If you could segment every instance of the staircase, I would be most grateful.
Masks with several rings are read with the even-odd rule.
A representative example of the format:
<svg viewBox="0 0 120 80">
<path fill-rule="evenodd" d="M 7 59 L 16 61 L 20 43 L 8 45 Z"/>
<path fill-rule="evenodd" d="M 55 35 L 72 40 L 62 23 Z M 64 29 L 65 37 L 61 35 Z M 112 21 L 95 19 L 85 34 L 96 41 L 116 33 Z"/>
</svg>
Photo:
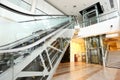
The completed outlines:
<svg viewBox="0 0 120 80">
<path fill-rule="evenodd" d="M 108 53 L 108 55 L 106 65 L 107 67 L 116 68 L 120 68 L 120 51 L 112 51 Z"/>
</svg>

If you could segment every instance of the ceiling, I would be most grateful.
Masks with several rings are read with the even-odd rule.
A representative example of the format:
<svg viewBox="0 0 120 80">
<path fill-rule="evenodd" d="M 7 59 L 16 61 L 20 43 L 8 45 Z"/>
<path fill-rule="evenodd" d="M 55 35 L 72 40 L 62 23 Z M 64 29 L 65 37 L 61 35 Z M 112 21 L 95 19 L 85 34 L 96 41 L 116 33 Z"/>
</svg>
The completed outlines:
<svg viewBox="0 0 120 80">
<path fill-rule="evenodd" d="M 48 2 L 53 5 L 57 8 L 63 12 L 68 15 L 80 15 L 79 12 L 80 11 L 98 2 L 102 3 L 100 4 L 103 5 L 104 9 L 105 10 L 110 10 L 108 9 L 109 5 L 109 0 L 45 0 Z"/>
</svg>

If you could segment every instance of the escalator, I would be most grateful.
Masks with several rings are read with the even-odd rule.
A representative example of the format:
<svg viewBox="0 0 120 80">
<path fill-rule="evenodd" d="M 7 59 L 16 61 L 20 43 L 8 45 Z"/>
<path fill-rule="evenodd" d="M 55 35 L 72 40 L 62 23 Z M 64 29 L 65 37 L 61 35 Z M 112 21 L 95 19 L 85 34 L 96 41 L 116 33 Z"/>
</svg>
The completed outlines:
<svg viewBox="0 0 120 80">
<path fill-rule="evenodd" d="M 73 35 L 74 30 L 73 29 L 73 28 L 75 24 L 74 19 L 70 16 L 59 16 L 57 19 L 57 17 L 53 19 L 53 18 L 49 20 L 49 24 L 50 24 L 50 20 L 52 22 L 51 25 L 47 25 L 45 26 L 52 26 L 45 29 L 41 29 L 41 28 L 31 32 L 29 33 L 31 34 L 26 36 L 28 37 L 22 37 L 21 39 L 13 40 L 9 43 L 0 46 L 0 80 L 51 80 L 52 77 L 64 54 L 66 50 L 69 45 L 69 42 Z M 31 23 L 32 23 L 36 24 L 32 26 L 35 26 L 41 23 L 42 19 L 34 19 L 34 20 L 27 22 L 21 22 L 16 24 L 16 28 L 18 26 L 24 27 L 22 26 L 26 26 Z M 35 15 L 31 14 L 33 15 L 29 15 L 29 17 L 32 17 L 37 18 L 42 16 L 40 15 Z M 21 15 L 27 16 L 27 12 L 25 15 L 22 13 L 18 14 Z M 3 6 L 2 8 L 6 7 L 5 8 L 5 9 L 9 10 L 7 7 Z M 12 13 L 17 14 L 20 12 L 15 13 L 13 9 L 13 11 Z M 52 21 L 54 21 L 56 22 L 54 25 Z M 68 36 L 64 34 L 68 34 L 69 32 L 69 36 Z M 54 17 L 54 15 L 53 15 L 49 17 Z M 20 25 L 22 24 L 27 24 L 25 25 Z M 12 9 L 10 10 L 11 12 L 12 10 Z M 48 14 L 47 17 L 49 16 Z M 57 21 L 58 19 L 58 23 Z M 41 26 L 40 24 L 39 26 Z M 42 26 L 44 26 L 43 24 Z M 47 18 L 46 19 L 47 21 Z"/>
</svg>

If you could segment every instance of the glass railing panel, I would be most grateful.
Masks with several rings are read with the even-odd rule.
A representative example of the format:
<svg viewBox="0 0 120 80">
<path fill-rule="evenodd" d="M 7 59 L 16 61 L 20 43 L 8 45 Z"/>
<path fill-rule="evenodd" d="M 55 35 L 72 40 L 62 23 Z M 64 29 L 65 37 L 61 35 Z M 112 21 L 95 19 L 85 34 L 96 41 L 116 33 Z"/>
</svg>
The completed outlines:
<svg viewBox="0 0 120 80">
<path fill-rule="evenodd" d="M 118 11 L 114 11 L 103 15 L 100 15 L 98 18 L 100 22 L 108 20 L 119 16 L 119 15 Z"/>
<path fill-rule="evenodd" d="M 29 27 L 27 28 L 32 28 L 30 29 L 34 31 L 41 30 L 49 29 L 53 27 L 54 27 L 59 24 L 63 23 L 69 20 L 70 19 L 66 17 L 56 18 L 51 18 L 51 16 L 45 16 L 47 17 L 42 17 L 38 18 L 40 17 L 35 17 L 35 20 L 31 21 L 33 20 L 27 21 L 26 21 L 22 23 L 21 24 L 27 27 L 28 25 Z M 32 27 L 29 26 L 34 26 Z"/>
<path fill-rule="evenodd" d="M 31 7 L 31 5 L 23 0 L 7 0 L 10 2 L 20 7 L 29 11 L 30 11 Z"/>
<path fill-rule="evenodd" d="M 12 67 L 13 63 L 13 57 L 14 57 L 12 53 L 1 53 L 0 56 L 0 74 L 4 72 L 9 68 Z"/>
<path fill-rule="evenodd" d="M 42 57 L 44 61 L 46 67 L 49 72 L 51 69 L 50 62 L 49 61 L 49 57 L 47 55 L 48 53 L 44 50 L 41 55 L 42 55 Z"/>
<path fill-rule="evenodd" d="M 17 57 L 13 54 L 15 53 L 1 53 L 0 56 L 0 75 L 7 74 L 5 73 L 9 74 L 9 77 L 7 77 L 11 80 L 15 79 L 14 78 L 14 64 L 15 66 L 14 59 Z M 2 76 L 1 75 L 1 77 L 2 77 Z"/>
<path fill-rule="evenodd" d="M 51 27 L 53 27 L 59 24 L 64 22 L 63 22 L 68 21 L 68 18 L 60 18 L 60 19 L 59 18 L 56 18 L 56 19 L 53 18 L 53 19 L 51 18 L 51 19 L 45 19 L 40 21 L 36 21 L 35 23 L 37 24 L 35 25 L 37 29 L 39 28 L 39 29 L 42 28 L 44 31 L 45 29 L 50 29 Z M 37 27 L 38 27 L 38 28 Z"/>
<path fill-rule="evenodd" d="M 64 22 L 69 22 L 69 18 L 67 17 L 61 17 L 63 16 L 59 17 L 51 18 L 51 16 L 46 16 L 46 17 L 44 16 L 45 19 L 41 18 L 42 19 L 37 19 L 30 21 L 32 20 L 25 22 L 17 23 L 13 24 L 15 23 L 3 24 L 1 25 L 6 26 L 6 27 L 3 27 L 0 32 L 2 35 L 0 37 L 2 38 L 0 39 L 4 41 L 0 44 L 1 46 L 15 41 L 23 38 L 27 36 L 29 36 L 36 32 L 40 33 L 39 32 L 39 30 L 43 30 L 49 32 L 49 31 L 53 32 L 50 30 L 48 30 L 52 28 L 53 29 L 54 27 L 58 27 L 58 29 L 61 25 L 66 24 L 68 24 Z M 4 32 L 6 32 L 11 34 L 9 37 L 5 35 L 7 34 Z M 12 26 L 10 27 L 6 29 L 7 25 L 8 26 Z M 18 26 L 22 26 L 19 28 L 18 30 Z M 2 36 L 4 35 L 5 37 L 3 38 Z M 9 40 L 7 39 L 8 37 L 9 39 Z"/>
<path fill-rule="evenodd" d="M 12 56 L 13 56 L 13 62 L 14 62 L 14 65 L 21 63 L 22 61 L 24 61 L 24 59 L 29 56 L 30 54 L 32 54 L 33 51 L 36 49 L 40 47 L 43 45 L 43 42 L 40 43 L 39 44 L 33 47 L 30 48 L 22 51 L 18 51 L 12 54 L 9 54 L 7 55 L 7 54 L 1 55 L 1 61 L 3 59 L 2 63 L 4 61 L 4 59 L 7 59 L 7 63 L 9 63 L 10 64 L 10 61 L 9 58 Z M 32 43 L 29 43 L 29 41 L 28 42 L 23 43 L 16 46 L 12 48 L 13 50 L 14 48 L 20 48 L 20 47 L 24 47 L 27 46 L 28 44 L 31 45 L 33 42 Z M 5 58 L 3 59 L 3 58 Z M 35 41 L 34 41 L 35 42 Z"/>
<path fill-rule="evenodd" d="M 24 71 L 43 71 L 44 70 L 43 63 L 41 61 L 40 56 L 37 57 L 29 64 L 22 70 Z"/>
<path fill-rule="evenodd" d="M 97 16 L 99 17 L 93 17 L 81 22 L 80 23 L 80 27 L 85 27 L 98 23 L 108 20 L 118 17 L 119 15 L 118 11 L 115 11 L 102 15 Z"/>
<path fill-rule="evenodd" d="M 57 60 L 57 58 L 58 60 L 61 54 L 61 52 L 60 51 L 53 49 L 55 48 L 48 47 L 47 49 L 50 59 L 52 66 L 54 66 Z"/>
</svg>

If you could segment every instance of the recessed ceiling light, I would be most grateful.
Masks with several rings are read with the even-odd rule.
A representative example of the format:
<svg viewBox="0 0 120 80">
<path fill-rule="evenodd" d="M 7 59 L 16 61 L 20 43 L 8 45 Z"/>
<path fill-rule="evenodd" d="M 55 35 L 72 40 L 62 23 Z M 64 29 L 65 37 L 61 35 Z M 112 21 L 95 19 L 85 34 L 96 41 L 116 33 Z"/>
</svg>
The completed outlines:
<svg viewBox="0 0 120 80">
<path fill-rule="evenodd" d="M 74 5 L 73 4 L 73 8 L 76 8 L 78 6 Z"/>
</svg>

